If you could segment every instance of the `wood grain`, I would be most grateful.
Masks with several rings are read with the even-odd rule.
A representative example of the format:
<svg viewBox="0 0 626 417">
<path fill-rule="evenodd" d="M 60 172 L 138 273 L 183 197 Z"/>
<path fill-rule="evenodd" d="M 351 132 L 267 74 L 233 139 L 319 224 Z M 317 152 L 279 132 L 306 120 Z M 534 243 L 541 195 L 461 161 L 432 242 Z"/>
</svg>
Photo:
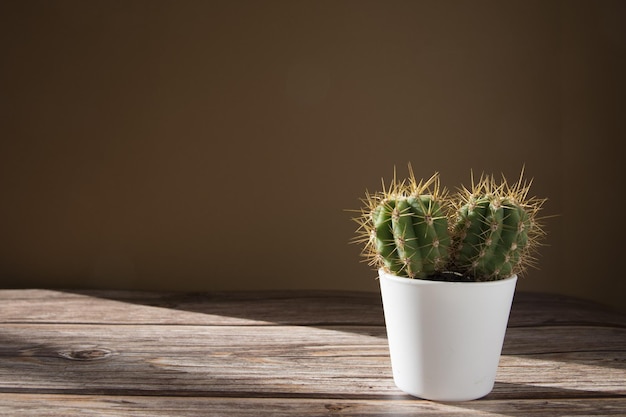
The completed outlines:
<svg viewBox="0 0 626 417">
<path fill-rule="evenodd" d="M 521 293 L 516 295 L 494 390 L 486 398 L 471 402 L 443 404 L 414 399 L 398 390 L 392 380 L 379 294 L 335 292 L 253 292 L 198 294 L 31 290 L 0 290 L 0 415 L 57 416 L 92 415 L 302 415 L 406 415 L 416 413 L 427 415 L 626 415 L 626 317 L 586 301 L 560 296 Z"/>
<path fill-rule="evenodd" d="M 96 416 L 100 417 L 121 416 L 146 417 L 167 416 L 240 416 L 244 417 L 257 416 L 285 417 L 292 416 L 425 416 L 429 417 L 466 416 L 512 416 L 528 417 L 561 416 L 624 416 L 624 401 L 620 399 L 553 400 L 491 401 L 480 401 L 457 403 L 436 403 L 415 399 L 353 400 L 314 399 L 216 398 L 191 397 L 185 398 L 171 397 L 66 395 L 0 394 L 0 415 L 10 415 L 17 410 L 30 417 L 41 417 L 55 415 L 71 417 Z"/>
</svg>

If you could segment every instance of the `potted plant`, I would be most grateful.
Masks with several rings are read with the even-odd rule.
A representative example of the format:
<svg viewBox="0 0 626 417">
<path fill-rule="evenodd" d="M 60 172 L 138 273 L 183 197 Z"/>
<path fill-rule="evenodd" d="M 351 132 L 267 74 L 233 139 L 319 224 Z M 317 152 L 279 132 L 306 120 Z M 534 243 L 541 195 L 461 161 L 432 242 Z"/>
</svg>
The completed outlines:
<svg viewBox="0 0 626 417">
<path fill-rule="evenodd" d="M 499 182 L 492 176 L 481 176 L 478 182 L 453 194 L 441 187 L 438 173 L 427 180 L 417 181 L 409 164 L 409 178 L 399 182 L 395 176 L 389 185 L 383 184 L 383 190 L 374 194 L 366 193 L 359 216 L 354 219 L 359 225 L 355 241 L 364 245 L 363 255 L 378 270 L 394 381 L 401 390 L 420 398 L 444 401 L 461 401 L 479 398 L 489 393 L 493 388 L 517 278 L 534 260 L 538 244 L 545 234 L 537 216 L 545 200 L 529 196 L 530 182 L 523 180 L 523 170 L 518 181 L 511 185 L 504 177 Z"/>
</svg>

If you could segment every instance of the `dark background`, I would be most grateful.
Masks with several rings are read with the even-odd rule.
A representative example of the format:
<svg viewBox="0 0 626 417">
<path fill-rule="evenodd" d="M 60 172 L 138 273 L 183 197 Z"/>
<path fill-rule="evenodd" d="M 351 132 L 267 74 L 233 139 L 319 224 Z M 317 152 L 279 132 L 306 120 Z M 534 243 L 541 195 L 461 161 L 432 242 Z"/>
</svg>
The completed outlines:
<svg viewBox="0 0 626 417">
<path fill-rule="evenodd" d="M 345 209 L 358 208 L 366 189 L 377 191 L 382 176 L 390 180 L 395 165 L 403 176 L 409 161 L 420 178 L 439 171 L 449 189 L 470 181 L 470 170 L 517 177 L 524 163 L 535 194 L 549 198 L 544 214 L 559 214 L 548 221 L 549 237 L 537 270 L 531 270 L 519 283 L 518 289 L 573 294 L 623 308 L 626 278 L 621 267 L 626 247 L 623 209 L 626 70 L 626 2 L 616 1 L 90 1 L 0 1 L 0 275 L 2 287 L 69 287 L 194 290 L 319 288 L 377 291 L 375 273 L 359 261 L 359 247 L 348 244 L 355 227 Z"/>
</svg>

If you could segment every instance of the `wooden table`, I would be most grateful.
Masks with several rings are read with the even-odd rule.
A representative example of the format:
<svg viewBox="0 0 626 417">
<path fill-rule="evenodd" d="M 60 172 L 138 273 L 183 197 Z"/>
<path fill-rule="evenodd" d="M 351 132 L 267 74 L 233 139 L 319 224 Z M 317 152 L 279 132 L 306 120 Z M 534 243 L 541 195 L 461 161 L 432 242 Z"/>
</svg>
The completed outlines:
<svg viewBox="0 0 626 417">
<path fill-rule="evenodd" d="M 516 294 L 494 391 L 482 400 L 458 403 L 438 403 L 413 398 L 397 390 L 392 381 L 380 294 L 339 292 L 239 292 L 192 294 L 100 291 L 0 290 L 0 415 L 7 416 L 313 416 L 334 415 L 515 416 L 626 415 L 626 317 L 585 301 L 559 296 L 523 293 Z"/>
</svg>

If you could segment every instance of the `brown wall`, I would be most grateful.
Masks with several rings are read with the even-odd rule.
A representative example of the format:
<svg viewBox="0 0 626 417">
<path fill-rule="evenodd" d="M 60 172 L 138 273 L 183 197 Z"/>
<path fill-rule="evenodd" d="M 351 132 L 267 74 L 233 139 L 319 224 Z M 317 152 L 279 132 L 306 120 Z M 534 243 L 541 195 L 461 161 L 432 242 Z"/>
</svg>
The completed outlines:
<svg viewBox="0 0 626 417">
<path fill-rule="evenodd" d="M 574 294 L 619 306 L 626 292 L 623 275 L 614 265 L 624 249 L 624 228 L 614 192 L 622 190 L 623 174 L 616 169 L 624 153 L 624 81 L 626 45 L 623 2 L 467 1 L 15 1 L 0 2 L 0 190 L 0 276 L 4 287 L 90 287 L 194 290 L 296 288 L 378 290 L 374 272 L 359 262 L 359 247 L 347 244 L 355 230 L 345 209 L 357 208 L 365 189 L 375 190 L 397 165 L 401 174 L 409 160 L 420 177 L 438 170 L 449 188 L 468 181 L 470 169 L 516 176 L 523 164 L 535 181 L 535 193 L 549 198 L 546 214 L 561 214 L 548 222 L 550 235 L 538 271 L 532 271 L 518 284 L 520 289 Z"/>
</svg>

